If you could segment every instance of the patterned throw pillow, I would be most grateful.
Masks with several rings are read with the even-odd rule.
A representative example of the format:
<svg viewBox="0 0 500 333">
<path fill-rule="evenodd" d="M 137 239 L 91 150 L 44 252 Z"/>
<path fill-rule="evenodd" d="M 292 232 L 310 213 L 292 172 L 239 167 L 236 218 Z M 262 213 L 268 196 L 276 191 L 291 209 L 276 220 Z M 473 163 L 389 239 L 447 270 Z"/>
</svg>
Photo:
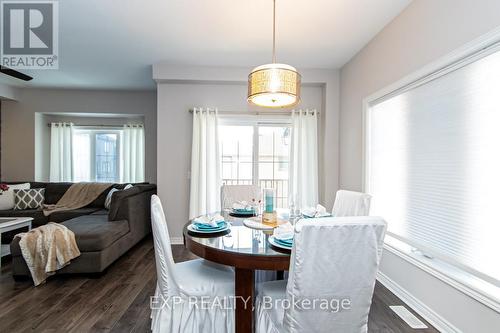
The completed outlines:
<svg viewBox="0 0 500 333">
<path fill-rule="evenodd" d="M 20 189 L 14 189 L 15 203 L 14 210 L 36 209 L 41 207 L 44 201 L 44 197 L 45 189 L 43 188 L 36 188 L 34 189 L 28 189 L 24 190 Z"/>
</svg>

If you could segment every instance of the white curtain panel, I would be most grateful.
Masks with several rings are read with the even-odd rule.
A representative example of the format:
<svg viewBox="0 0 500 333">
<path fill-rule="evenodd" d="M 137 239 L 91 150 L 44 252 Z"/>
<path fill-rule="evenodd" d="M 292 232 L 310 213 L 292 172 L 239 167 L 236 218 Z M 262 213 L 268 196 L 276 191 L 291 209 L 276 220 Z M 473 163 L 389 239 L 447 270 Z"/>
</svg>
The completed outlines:
<svg viewBox="0 0 500 333">
<path fill-rule="evenodd" d="M 289 196 L 299 210 L 308 207 L 314 207 L 318 202 L 318 135 L 317 131 L 318 113 L 314 110 L 294 110 L 292 114 L 292 126 L 291 149 L 290 155 L 291 157 L 289 182 Z"/>
<path fill-rule="evenodd" d="M 121 147 L 122 164 L 121 173 L 121 183 L 132 183 L 143 182 L 145 178 L 145 139 L 144 126 L 141 124 L 126 124 L 123 128 L 123 133 Z"/>
<path fill-rule="evenodd" d="M 73 181 L 73 154 L 72 150 L 73 136 L 73 123 L 68 123 L 60 122 L 51 124 L 51 135 L 50 158 L 50 182 L 69 182 Z"/>
<path fill-rule="evenodd" d="M 195 108 L 193 112 L 193 126 L 192 145 L 191 168 L 190 202 L 189 215 L 191 219 L 200 215 L 215 212 L 220 210 L 220 189 L 221 185 L 219 148 L 218 133 L 218 117 L 216 109 L 207 109 Z"/>
</svg>

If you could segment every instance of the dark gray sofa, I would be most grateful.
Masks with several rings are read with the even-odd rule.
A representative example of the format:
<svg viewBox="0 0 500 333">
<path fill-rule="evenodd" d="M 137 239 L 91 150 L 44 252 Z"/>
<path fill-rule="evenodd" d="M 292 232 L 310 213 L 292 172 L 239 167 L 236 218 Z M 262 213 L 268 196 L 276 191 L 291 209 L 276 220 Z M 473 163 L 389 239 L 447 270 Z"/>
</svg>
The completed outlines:
<svg viewBox="0 0 500 333">
<path fill-rule="evenodd" d="M 100 273 L 147 235 L 151 232 L 150 209 L 151 196 L 156 193 L 156 185 L 150 184 L 135 184 L 132 188 L 114 193 L 109 211 L 104 208 L 104 203 L 108 190 L 87 207 L 73 211 L 53 213 L 47 219 L 41 211 L 32 211 L 20 215 L 22 211 L 11 211 L 22 216 L 34 216 L 33 228 L 51 221 L 63 224 L 75 233 L 76 241 L 82 255 L 72 261 L 71 264 L 58 271 L 57 273 Z M 29 271 L 20 250 L 18 237 L 11 242 L 12 268 L 14 277 L 29 276 Z M 69 187 L 71 183 L 46 183 L 46 202 L 51 203 L 58 200 Z M 44 183 L 33 183 L 32 188 L 43 187 Z M 1 211 L 0 216 L 15 216 L 7 215 L 8 211 Z M 123 188 L 123 184 L 116 184 L 111 187 Z"/>
</svg>

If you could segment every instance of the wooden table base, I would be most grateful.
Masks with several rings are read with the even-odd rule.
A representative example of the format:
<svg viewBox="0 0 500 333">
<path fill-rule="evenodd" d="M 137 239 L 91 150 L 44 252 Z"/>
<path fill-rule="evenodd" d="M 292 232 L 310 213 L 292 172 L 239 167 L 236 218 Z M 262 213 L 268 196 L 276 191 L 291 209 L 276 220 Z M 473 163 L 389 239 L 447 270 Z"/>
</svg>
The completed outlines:
<svg viewBox="0 0 500 333">
<path fill-rule="evenodd" d="M 253 333 L 253 321 L 254 283 L 254 270 L 237 268 L 235 270 L 235 290 L 236 300 L 235 319 L 236 333 Z"/>
<path fill-rule="evenodd" d="M 254 274 L 255 270 L 281 271 L 288 270 L 290 259 L 290 254 L 276 251 L 272 247 L 268 247 L 268 236 L 261 231 L 255 230 L 248 233 L 249 229 L 243 225 L 242 219 L 234 221 L 229 234 L 203 236 L 191 233 L 188 229 L 189 223 L 185 224 L 183 232 L 185 245 L 190 251 L 199 256 L 210 261 L 235 268 L 235 324 L 237 333 L 253 333 L 254 321 L 254 299 L 255 287 Z M 249 254 L 248 250 L 248 244 L 253 242 L 260 232 L 260 238 L 259 247 Z M 229 247 L 220 247 L 223 242 L 225 236 L 235 242 Z"/>
</svg>

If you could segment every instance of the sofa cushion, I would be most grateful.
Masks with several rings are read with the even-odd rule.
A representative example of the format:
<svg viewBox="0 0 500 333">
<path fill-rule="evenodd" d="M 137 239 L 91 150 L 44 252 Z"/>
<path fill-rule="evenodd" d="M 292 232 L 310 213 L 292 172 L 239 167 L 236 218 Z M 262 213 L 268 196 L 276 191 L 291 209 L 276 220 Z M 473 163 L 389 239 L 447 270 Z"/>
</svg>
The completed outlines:
<svg viewBox="0 0 500 333">
<path fill-rule="evenodd" d="M 129 232 L 129 226 L 127 221 L 108 221 L 106 215 L 86 215 L 63 222 L 62 224 L 75 233 L 76 242 L 81 252 L 86 252 L 99 251 L 109 246 L 114 242 Z"/>
<path fill-rule="evenodd" d="M 30 188 L 45 188 L 47 184 L 48 183 L 42 182 L 30 182 Z"/>
<path fill-rule="evenodd" d="M 125 206 L 123 204 L 126 198 L 132 196 L 136 195 L 142 192 L 141 188 L 138 186 L 134 186 L 126 190 L 118 191 L 113 194 L 109 210 L 109 220 L 111 221 L 115 220 L 120 209 L 125 209 Z"/>
<path fill-rule="evenodd" d="M 41 225 L 46 224 L 48 220 L 46 216 L 44 216 L 43 211 L 39 209 L 31 209 L 29 210 L 10 210 L 0 211 L 0 217 L 31 217 L 33 218 L 32 225 L 34 227 Z"/>
<path fill-rule="evenodd" d="M 88 207 L 98 208 L 102 208 L 104 207 L 106 198 L 110 190 L 114 189 L 115 188 L 119 188 L 120 186 L 120 184 L 114 184 L 108 188 L 99 195 L 93 202 L 88 205 Z"/>
<path fill-rule="evenodd" d="M 47 183 L 45 189 L 46 187 L 45 194 L 45 204 L 56 204 L 73 183 Z M 116 188 L 120 189 L 123 188 L 124 184 L 114 184 L 108 188 L 104 191 L 91 203 L 86 207 L 97 208 L 103 208 L 106 197 L 108 193 L 112 188 Z"/>
<path fill-rule="evenodd" d="M 51 214 L 47 217 L 50 222 L 55 222 L 60 223 L 64 221 L 72 219 L 80 216 L 87 215 L 91 214 L 99 210 L 99 208 L 85 207 L 86 208 L 75 209 L 77 210 L 63 211 L 55 212 Z"/>
<path fill-rule="evenodd" d="M 107 216 L 109 212 L 107 209 L 99 209 L 101 210 L 97 210 L 97 211 L 92 213 L 91 215 L 105 215 Z"/>
<path fill-rule="evenodd" d="M 46 187 L 45 188 L 45 204 L 56 204 L 59 200 L 69 188 L 72 184 L 73 183 L 47 183 Z"/>
</svg>

